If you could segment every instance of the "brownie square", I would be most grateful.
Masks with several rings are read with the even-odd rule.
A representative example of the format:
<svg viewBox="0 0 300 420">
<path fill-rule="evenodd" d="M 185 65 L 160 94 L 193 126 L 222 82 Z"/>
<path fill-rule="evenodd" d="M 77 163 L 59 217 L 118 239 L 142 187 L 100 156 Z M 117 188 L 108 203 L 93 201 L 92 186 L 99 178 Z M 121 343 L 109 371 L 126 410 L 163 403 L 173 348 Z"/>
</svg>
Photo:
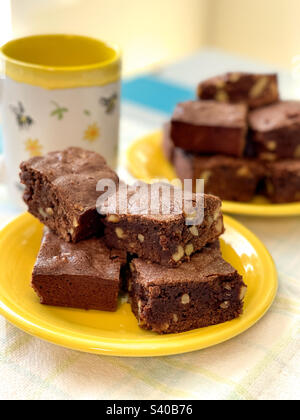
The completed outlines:
<svg viewBox="0 0 300 420">
<path fill-rule="evenodd" d="M 278 82 L 276 74 L 253 74 L 249 73 L 235 72 L 211 78 L 199 84 L 198 89 L 198 97 L 203 100 L 214 100 L 226 103 L 245 103 L 251 108 L 257 108 L 277 102 L 279 98 Z"/>
<path fill-rule="evenodd" d="M 217 196 L 222 200 L 245 202 L 249 202 L 253 199 L 259 188 L 261 183 L 265 176 L 266 170 L 262 163 L 253 159 L 243 158 L 235 158 L 221 155 L 207 156 L 187 153 L 180 149 L 176 148 L 173 155 L 173 164 L 178 177 L 182 180 L 191 178 L 195 181 L 197 179 L 204 179 L 205 183 L 205 193 Z"/>
<path fill-rule="evenodd" d="M 282 203 L 295 202 L 300 201 L 300 160 L 283 160 L 276 162 L 268 163 L 267 166 L 266 193 L 268 197 L 272 202 L 277 203 Z"/>
<path fill-rule="evenodd" d="M 177 268 L 164 268 L 157 264 L 151 264 L 141 259 L 134 259 L 131 263 L 131 277 L 129 283 L 129 288 L 133 312 L 137 318 L 141 328 L 162 334 L 173 333 L 178 333 L 198 328 L 210 326 L 231 320 L 241 315 L 243 310 L 243 302 L 247 289 L 241 277 L 233 267 L 223 260 L 218 241 L 207 246 L 201 251 L 193 256 L 189 263 L 185 263 Z"/>
<path fill-rule="evenodd" d="M 250 136 L 256 150 L 256 154 L 261 160 L 270 161 L 274 161 L 280 159 L 300 158 L 300 101 L 281 101 L 276 104 L 261 108 L 253 111 L 249 114 Z"/>
<path fill-rule="evenodd" d="M 243 104 L 224 104 L 212 101 L 191 101 L 178 104 L 173 115 L 171 123 L 171 137 L 176 147 L 182 148 L 186 151 L 208 154 L 222 154 L 236 156 L 238 157 L 243 155 L 246 144 L 247 120 L 247 106 Z"/>
<path fill-rule="evenodd" d="M 30 212 L 59 236 L 66 241 L 75 242 L 100 234 L 103 229 L 102 220 L 96 209 L 96 202 L 101 193 L 96 191 L 96 185 L 101 179 L 108 178 L 118 184 L 118 175 L 108 167 L 104 158 L 96 153 L 78 148 L 72 147 L 60 152 L 52 152 L 43 157 L 34 157 L 21 164 L 20 180 L 25 186 L 24 200 Z"/>
<path fill-rule="evenodd" d="M 102 239 L 91 239 L 75 244 L 65 242 L 46 228 L 39 253 L 32 275 L 32 286 L 39 297 L 42 304 L 46 305 L 107 311 L 116 311 L 121 281 L 120 277 L 122 264 L 126 263 L 126 253 L 122 251 L 112 251 L 107 248 Z"/>
<path fill-rule="evenodd" d="M 160 183 L 155 186 L 161 190 L 155 196 L 151 196 L 150 185 L 140 183 L 132 187 L 128 187 L 127 208 L 125 212 L 118 211 L 106 203 L 100 211 L 106 216 L 104 220 L 105 228 L 105 239 L 108 247 L 119 249 L 126 249 L 129 253 L 134 254 L 144 259 L 166 266 L 176 266 L 190 259 L 191 255 L 223 234 L 224 230 L 223 218 L 221 210 L 221 201 L 212 195 L 195 194 L 186 202 L 187 206 L 183 207 L 184 199 L 178 196 L 178 189 L 168 185 L 171 189 L 170 201 L 164 191 L 165 184 Z M 120 193 L 111 196 L 111 203 L 118 202 Z M 203 220 L 197 219 L 199 211 L 205 214 Z M 140 194 L 135 194 L 141 188 Z M 190 221 L 195 224 L 189 226 Z"/>
</svg>

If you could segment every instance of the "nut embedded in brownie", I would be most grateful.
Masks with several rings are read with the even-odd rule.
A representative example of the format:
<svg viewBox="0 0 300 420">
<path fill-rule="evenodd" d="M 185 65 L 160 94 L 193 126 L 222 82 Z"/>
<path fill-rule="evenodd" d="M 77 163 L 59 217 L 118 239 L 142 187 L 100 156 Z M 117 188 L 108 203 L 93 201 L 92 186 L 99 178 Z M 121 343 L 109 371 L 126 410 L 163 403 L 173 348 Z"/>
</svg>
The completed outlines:
<svg viewBox="0 0 300 420">
<path fill-rule="evenodd" d="M 101 179 L 108 178 L 118 184 L 118 175 L 108 167 L 104 158 L 96 153 L 78 148 L 72 147 L 60 152 L 52 152 L 43 157 L 34 157 L 21 164 L 20 180 L 25 186 L 24 200 L 30 212 L 65 241 L 76 242 L 99 234 L 103 229 L 102 221 L 96 209 L 96 202 L 101 193 L 96 191 L 96 185 Z"/>
<path fill-rule="evenodd" d="M 103 239 L 91 239 L 75 244 L 65 242 L 48 229 L 46 229 L 39 254 L 32 275 L 32 286 L 36 292 L 40 299 L 41 303 L 46 305 L 107 311 L 113 311 L 117 310 L 118 296 L 121 284 L 120 274 L 122 265 L 126 263 L 126 253 L 122 251 L 109 250 L 104 243 Z"/>
<path fill-rule="evenodd" d="M 106 215 L 104 220 L 105 228 L 105 239 L 108 246 L 117 249 L 126 249 L 129 253 L 134 254 L 144 259 L 166 266 L 177 266 L 183 262 L 189 260 L 190 256 L 207 244 L 215 240 L 224 233 L 224 226 L 220 199 L 211 195 L 199 194 L 192 194 L 191 199 L 186 200 L 182 196 L 182 191 L 169 185 L 160 183 L 156 184 L 157 194 L 151 195 L 151 185 L 141 183 L 132 187 L 128 187 L 127 208 L 125 213 L 116 210 L 114 203 L 119 201 L 120 191 L 110 197 L 112 205 L 105 203 L 99 210 Z M 200 213 L 204 214 L 203 220 L 197 218 Z M 169 190 L 171 194 L 165 193 L 165 187 Z M 196 223 L 191 226 L 189 222 Z"/>
<path fill-rule="evenodd" d="M 266 187 L 266 193 L 268 197 L 272 202 L 277 203 L 284 203 L 295 202 L 300 201 L 300 160 L 284 160 L 280 161 L 274 162 L 267 164 L 267 176 L 265 185 Z"/>
<path fill-rule="evenodd" d="M 207 154 L 219 154 L 230 155 L 239 157 L 243 155 L 246 144 L 247 122 L 247 106 L 243 104 L 224 104 L 212 101 L 190 101 L 178 104 L 174 112 L 171 123 L 171 137 L 176 147 L 180 147 L 186 151 Z"/>
<path fill-rule="evenodd" d="M 207 246 L 192 257 L 190 263 L 185 263 L 177 268 L 165 268 L 157 264 L 152 264 L 140 259 L 134 259 L 131 263 L 131 277 L 129 283 L 129 288 L 133 312 L 137 318 L 141 328 L 162 334 L 177 333 L 226 322 L 238 317 L 243 313 L 243 302 L 247 288 L 243 282 L 242 278 L 232 266 L 223 260 L 220 250 L 219 241 Z"/>
<path fill-rule="evenodd" d="M 282 101 L 275 104 L 252 111 L 249 115 L 250 137 L 256 149 L 256 153 L 261 160 L 270 161 L 274 161 L 280 159 L 300 159 L 300 101 Z"/>
<path fill-rule="evenodd" d="M 199 84 L 198 89 L 198 98 L 204 100 L 214 100 L 226 103 L 246 103 L 251 108 L 255 108 L 271 104 L 277 102 L 279 99 L 279 93 L 277 75 L 275 74 L 253 74 L 249 73 L 235 72 L 211 78 Z"/>
</svg>

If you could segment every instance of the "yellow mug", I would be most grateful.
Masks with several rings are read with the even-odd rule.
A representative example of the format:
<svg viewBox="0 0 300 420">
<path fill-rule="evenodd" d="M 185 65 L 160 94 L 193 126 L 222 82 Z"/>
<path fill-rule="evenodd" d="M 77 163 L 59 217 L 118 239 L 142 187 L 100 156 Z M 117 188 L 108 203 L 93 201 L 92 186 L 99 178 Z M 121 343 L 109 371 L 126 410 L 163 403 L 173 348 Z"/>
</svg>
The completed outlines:
<svg viewBox="0 0 300 420">
<path fill-rule="evenodd" d="M 34 156 L 42 155 L 50 151 L 63 149 L 69 146 L 77 146 L 101 153 L 112 167 L 116 166 L 119 132 L 121 59 L 119 49 L 93 38 L 71 35 L 37 35 L 13 40 L 1 47 L 0 54 L 0 61 L 2 72 L 0 88 L 1 117 L 4 142 L 4 155 L 0 162 L 0 172 L 4 174 L 11 198 L 17 205 L 21 203 L 21 188 L 18 176 L 20 162 Z"/>
</svg>

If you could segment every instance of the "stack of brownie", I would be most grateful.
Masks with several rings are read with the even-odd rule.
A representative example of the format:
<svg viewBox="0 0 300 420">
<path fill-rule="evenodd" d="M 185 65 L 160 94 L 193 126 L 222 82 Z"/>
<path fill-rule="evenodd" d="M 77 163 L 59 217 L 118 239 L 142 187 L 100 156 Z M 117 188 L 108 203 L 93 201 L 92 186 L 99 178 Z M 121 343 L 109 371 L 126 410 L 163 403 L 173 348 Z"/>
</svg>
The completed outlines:
<svg viewBox="0 0 300 420">
<path fill-rule="evenodd" d="M 96 189 L 97 182 L 104 177 L 118 183 L 118 176 L 107 165 L 105 160 L 98 154 L 78 148 L 70 148 L 64 151 L 50 153 L 44 157 L 35 157 L 21 164 L 20 180 L 25 186 L 24 201 L 28 206 L 29 212 L 37 218 L 46 226 L 40 251 L 32 274 L 32 285 L 43 304 L 67 307 L 112 311 L 116 311 L 121 278 L 122 267 L 126 262 L 126 252 L 108 249 L 103 238 L 103 224 L 96 208 L 96 201 L 100 194 Z"/>
<path fill-rule="evenodd" d="M 173 164 L 179 179 L 205 179 L 206 193 L 215 194 L 223 200 L 250 202 L 256 194 L 262 194 L 275 203 L 295 202 L 300 200 L 300 101 L 281 101 L 279 95 L 277 76 L 273 74 L 228 73 L 202 82 L 197 89 L 198 100 L 178 104 L 173 115 L 171 122 L 165 126 L 163 147 L 166 156 Z"/>
<path fill-rule="evenodd" d="M 220 199 L 210 195 L 192 195 L 185 202 L 177 189 L 170 187 L 170 194 L 165 194 L 165 184 L 158 184 L 158 194 L 151 196 L 150 185 L 140 184 L 132 187 L 126 186 L 127 195 L 122 184 L 122 199 L 117 175 L 107 166 L 105 161 L 100 155 L 77 148 L 70 148 L 62 152 L 54 152 L 42 157 L 35 157 L 21 164 L 21 180 L 25 185 L 24 199 L 31 213 L 46 226 L 40 251 L 32 274 L 32 285 L 43 304 L 66 307 L 112 311 L 117 310 L 119 293 L 122 289 L 129 292 L 132 309 L 141 327 L 159 333 L 175 333 L 216 324 L 234 319 L 242 313 L 246 287 L 237 271 L 223 260 L 218 239 L 224 230 Z M 96 207 L 102 193 L 96 191 L 97 182 L 103 179 L 111 179 L 117 186 L 116 191 Z M 111 204 L 122 201 L 122 211 Z"/>
</svg>

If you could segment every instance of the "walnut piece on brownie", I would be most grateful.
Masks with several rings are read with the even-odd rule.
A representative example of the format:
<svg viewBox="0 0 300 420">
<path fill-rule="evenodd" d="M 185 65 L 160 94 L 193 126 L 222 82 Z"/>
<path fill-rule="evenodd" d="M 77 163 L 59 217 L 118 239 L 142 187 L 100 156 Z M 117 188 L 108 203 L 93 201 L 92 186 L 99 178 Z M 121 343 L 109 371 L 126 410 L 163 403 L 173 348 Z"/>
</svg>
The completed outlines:
<svg viewBox="0 0 300 420">
<path fill-rule="evenodd" d="M 205 183 L 205 193 L 216 195 L 222 200 L 248 202 L 252 200 L 257 192 L 260 185 L 266 174 L 266 170 L 263 164 L 255 159 L 243 158 L 236 158 L 222 155 L 208 156 L 187 153 L 177 147 L 173 153 L 173 164 L 178 177 L 182 180 L 187 179 L 194 179 L 194 186 L 197 179 L 204 179 Z"/>
<path fill-rule="evenodd" d="M 198 87 L 198 98 L 204 100 L 214 100 L 226 103 L 245 103 L 251 108 L 255 108 L 271 104 L 277 102 L 279 98 L 278 79 L 276 74 L 255 74 L 239 72 L 235 72 L 211 78 L 200 83 Z"/>
<path fill-rule="evenodd" d="M 284 203 L 295 202 L 300 201 L 300 160 L 294 160 L 283 160 L 267 164 L 267 176 L 265 184 L 266 194 L 271 201 L 275 203 Z"/>
<path fill-rule="evenodd" d="M 121 283 L 120 275 L 122 266 L 126 261 L 126 252 L 122 251 L 109 250 L 104 243 L 103 239 L 91 239 L 75 244 L 65 242 L 48 229 L 46 228 L 37 260 L 32 275 L 32 286 L 39 297 L 42 304 L 54 306 L 111 311 L 117 310 L 118 296 Z"/>
<path fill-rule="evenodd" d="M 166 268 L 156 264 L 152 264 L 140 259 L 134 259 L 131 263 L 131 276 L 129 280 L 129 288 L 133 312 L 137 318 L 141 328 L 162 334 L 177 333 L 226 322 L 238 317 L 243 313 L 243 302 L 247 288 L 243 282 L 242 278 L 232 266 L 223 260 L 218 240 L 215 243 L 208 245 L 192 257 L 190 263 L 185 263 L 177 268 Z"/>
<path fill-rule="evenodd" d="M 65 241 L 76 242 L 98 234 L 103 230 L 102 220 L 96 209 L 96 202 L 101 193 L 96 191 L 98 181 L 108 178 L 118 184 L 119 180 L 115 172 L 108 167 L 104 158 L 96 153 L 78 148 L 72 147 L 60 152 L 53 152 L 41 157 L 34 157 L 21 164 L 20 180 L 25 186 L 24 200 L 28 207 L 29 212 L 51 229 Z"/>
<path fill-rule="evenodd" d="M 239 157 L 243 155 L 246 144 L 247 122 L 247 106 L 243 104 L 224 104 L 213 101 L 188 101 L 177 105 L 171 120 L 171 137 L 176 147 L 180 147 L 186 151 L 208 154 L 219 154 L 230 155 Z"/>
<path fill-rule="evenodd" d="M 257 155 L 261 160 L 270 161 L 274 161 L 280 159 L 300 159 L 300 101 L 282 101 L 275 104 L 252 111 L 249 115 L 250 137 L 254 145 Z"/>
<path fill-rule="evenodd" d="M 104 220 L 105 228 L 105 239 L 108 246 L 117 249 L 126 249 L 129 253 L 134 254 L 144 259 L 166 266 L 178 266 L 184 261 L 189 260 L 191 255 L 209 243 L 215 240 L 224 233 L 224 226 L 220 199 L 211 195 L 199 194 L 193 194 L 186 200 L 182 195 L 182 191 L 168 184 L 159 183 L 155 184 L 157 194 L 153 194 L 153 185 L 140 183 L 128 188 L 126 211 L 119 211 L 114 204 L 119 201 L 120 191 L 111 196 L 111 205 L 105 202 L 98 211 L 106 215 Z"/>
</svg>

